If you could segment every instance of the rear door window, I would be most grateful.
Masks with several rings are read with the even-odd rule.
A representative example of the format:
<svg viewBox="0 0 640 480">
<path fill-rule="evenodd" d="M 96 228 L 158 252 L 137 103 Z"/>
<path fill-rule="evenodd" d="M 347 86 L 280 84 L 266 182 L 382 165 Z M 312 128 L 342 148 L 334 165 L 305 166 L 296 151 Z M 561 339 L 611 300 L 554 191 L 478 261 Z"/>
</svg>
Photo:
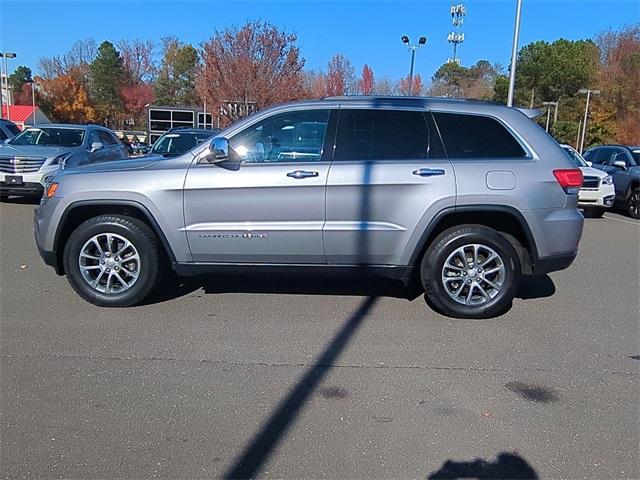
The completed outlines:
<svg viewBox="0 0 640 480">
<path fill-rule="evenodd" d="M 433 112 L 433 116 L 441 134 L 445 149 L 449 158 L 457 158 L 461 159 L 470 158 L 517 158 L 526 157 L 526 152 L 520 144 L 514 137 L 499 121 L 486 116 L 466 114 Z"/>
<path fill-rule="evenodd" d="M 421 111 L 346 109 L 340 111 L 338 130 L 334 160 L 338 161 L 351 160 L 403 160 L 437 158 L 442 158 L 444 153 L 439 139 L 435 134 L 431 134 L 428 124 L 426 113 Z"/>
</svg>

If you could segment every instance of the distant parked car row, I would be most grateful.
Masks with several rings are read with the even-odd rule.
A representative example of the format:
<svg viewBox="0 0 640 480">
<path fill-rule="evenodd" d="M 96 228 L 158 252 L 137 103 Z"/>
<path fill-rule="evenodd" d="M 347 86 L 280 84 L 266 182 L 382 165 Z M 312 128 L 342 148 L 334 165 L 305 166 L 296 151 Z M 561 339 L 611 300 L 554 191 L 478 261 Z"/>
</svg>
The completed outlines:
<svg viewBox="0 0 640 480">
<path fill-rule="evenodd" d="M 28 127 L 22 132 L 12 123 L 3 119 L 0 123 L 0 131 L 4 137 L 0 145 L 0 198 L 5 198 L 11 195 L 41 197 L 46 177 L 61 168 L 73 167 L 107 161 L 127 159 L 130 154 L 168 157 L 182 154 L 216 134 L 220 130 L 174 129 L 166 133 L 151 147 L 140 144 L 126 145 L 119 140 L 113 131 L 98 125 L 83 125 L 51 124 Z"/>
</svg>

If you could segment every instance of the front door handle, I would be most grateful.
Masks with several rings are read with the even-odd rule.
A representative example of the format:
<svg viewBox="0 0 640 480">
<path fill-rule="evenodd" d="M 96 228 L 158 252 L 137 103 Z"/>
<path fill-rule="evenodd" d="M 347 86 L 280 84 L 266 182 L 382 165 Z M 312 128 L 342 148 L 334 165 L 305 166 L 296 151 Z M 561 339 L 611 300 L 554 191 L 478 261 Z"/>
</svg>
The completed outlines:
<svg viewBox="0 0 640 480">
<path fill-rule="evenodd" d="M 301 179 L 313 177 L 318 177 L 319 173 L 315 171 L 296 170 L 296 171 L 291 172 L 287 173 L 287 176 L 293 178 L 297 179 Z"/>
<path fill-rule="evenodd" d="M 413 171 L 413 175 L 421 176 L 422 177 L 426 177 L 444 175 L 446 170 L 440 169 L 424 168 L 420 168 Z"/>
</svg>

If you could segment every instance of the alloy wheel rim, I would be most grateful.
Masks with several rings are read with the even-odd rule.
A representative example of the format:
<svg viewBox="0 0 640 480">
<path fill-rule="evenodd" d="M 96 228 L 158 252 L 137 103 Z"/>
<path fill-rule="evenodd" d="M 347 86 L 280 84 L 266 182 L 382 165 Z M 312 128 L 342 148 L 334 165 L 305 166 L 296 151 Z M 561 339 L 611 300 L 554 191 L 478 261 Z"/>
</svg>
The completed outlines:
<svg viewBox="0 0 640 480">
<path fill-rule="evenodd" d="M 449 297 L 458 303 L 469 306 L 478 306 L 483 305 L 495 298 L 503 289 L 506 276 L 506 270 L 504 262 L 498 253 L 490 247 L 480 244 L 467 244 L 456 249 L 448 256 L 442 269 L 442 283 Z"/>
<path fill-rule="evenodd" d="M 101 233 L 88 239 L 81 249 L 78 259 L 80 272 L 86 283 L 96 291 L 106 294 L 118 294 L 128 290 L 138 281 L 141 265 L 139 253 L 133 244 L 124 236 L 113 233 Z"/>
</svg>

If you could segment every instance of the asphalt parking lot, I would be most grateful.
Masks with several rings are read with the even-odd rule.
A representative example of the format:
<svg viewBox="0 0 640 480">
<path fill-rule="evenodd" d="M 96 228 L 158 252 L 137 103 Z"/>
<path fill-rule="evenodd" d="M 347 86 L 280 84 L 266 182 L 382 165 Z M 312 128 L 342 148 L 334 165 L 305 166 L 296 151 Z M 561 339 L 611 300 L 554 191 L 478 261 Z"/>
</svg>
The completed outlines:
<svg viewBox="0 0 640 480">
<path fill-rule="evenodd" d="M 512 310 L 497 319 L 477 321 L 454 320 L 437 315 L 426 306 L 424 298 L 391 283 L 350 278 L 225 277 L 187 283 L 166 292 L 152 304 L 123 310 L 101 309 L 84 302 L 38 257 L 32 237 L 32 204 L 3 202 L 0 206 L 1 424 L 2 477 L 9 478 L 209 478 L 221 476 L 299 478 L 639 478 L 640 430 L 640 222 L 613 212 L 586 222 L 579 257 L 570 269 L 523 283 Z"/>
</svg>

